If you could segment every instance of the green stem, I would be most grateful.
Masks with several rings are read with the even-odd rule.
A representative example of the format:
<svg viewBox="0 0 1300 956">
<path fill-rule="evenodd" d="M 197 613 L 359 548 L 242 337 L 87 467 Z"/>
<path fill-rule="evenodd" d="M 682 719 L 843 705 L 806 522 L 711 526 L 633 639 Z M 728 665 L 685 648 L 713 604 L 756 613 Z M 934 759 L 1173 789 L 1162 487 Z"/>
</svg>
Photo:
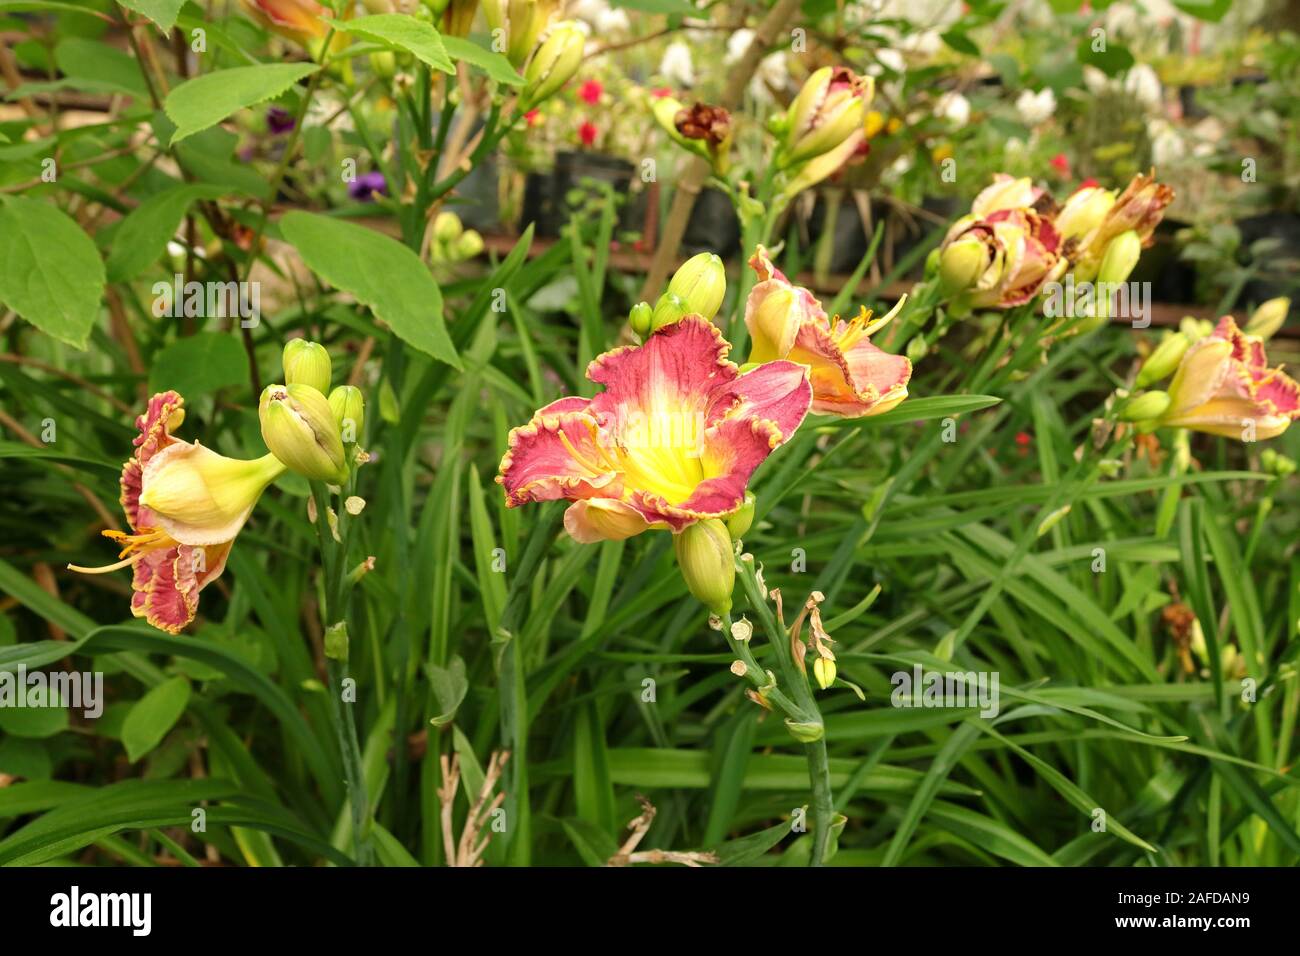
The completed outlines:
<svg viewBox="0 0 1300 956">
<path fill-rule="evenodd" d="M 824 865 L 829 848 L 832 828 L 834 824 L 834 801 L 830 778 L 829 759 L 824 736 L 806 745 L 809 773 L 813 796 L 812 806 L 814 822 L 813 845 L 809 865 L 815 867 Z"/>
<path fill-rule="evenodd" d="M 354 714 L 343 702 L 343 685 L 349 676 L 347 660 L 329 658 L 327 662 L 331 698 L 330 717 L 342 758 L 351 812 L 354 857 L 360 866 L 370 865 L 371 859 L 371 845 L 369 821 L 370 808 L 365 783 L 361 752 Z M 324 594 L 321 611 L 322 624 L 326 630 L 338 624 L 347 625 L 346 596 L 346 541 L 336 541 L 329 524 L 330 497 L 324 482 L 312 481 L 311 488 L 316 510 L 316 525 L 321 556 Z M 344 511 L 339 517 L 339 532 L 342 539 L 347 529 Z"/>
</svg>

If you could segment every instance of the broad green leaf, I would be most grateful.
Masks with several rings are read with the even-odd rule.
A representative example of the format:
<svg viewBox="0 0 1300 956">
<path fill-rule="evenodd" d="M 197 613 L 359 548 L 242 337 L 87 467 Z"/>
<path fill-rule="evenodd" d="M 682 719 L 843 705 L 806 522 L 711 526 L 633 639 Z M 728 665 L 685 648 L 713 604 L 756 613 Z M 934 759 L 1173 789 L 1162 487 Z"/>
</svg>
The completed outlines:
<svg viewBox="0 0 1300 956">
<path fill-rule="evenodd" d="M 169 142 L 173 145 L 224 120 L 239 110 L 279 96 L 292 86 L 319 69 L 319 65 L 308 63 L 278 63 L 233 68 L 200 75 L 173 88 L 163 103 L 166 113 L 176 127 Z"/>
<path fill-rule="evenodd" d="M 454 75 L 455 68 L 437 30 L 429 23 L 405 14 L 388 13 L 363 16 L 346 21 L 326 20 L 334 29 L 364 37 L 400 51 L 408 52 L 433 69 Z"/>
<path fill-rule="evenodd" d="M 386 323 L 399 338 L 426 354 L 459 370 L 462 366 L 444 325 L 441 291 L 426 266 L 414 252 L 393 238 L 359 225 L 321 215 L 294 210 L 278 221 L 283 236 L 297 248 L 308 267 L 334 286 L 355 296 L 361 303 L 371 307 L 377 318 Z"/>
<path fill-rule="evenodd" d="M 449 36 L 443 36 L 442 42 L 447 54 L 454 60 L 463 61 L 481 69 L 494 81 L 514 86 L 522 86 L 525 80 L 515 69 L 507 58 L 501 54 L 488 50 L 469 39 Z"/>
<path fill-rule="evenodd" d="M 190 699 L 191 686 L 185 677 L 175 677 L 152 689 L 131 708 L 122 729 L 122 741 L 126 748 L 128 759 L 133 763 L 156 747 L 182 716 Z"/>
<path fill-rule="evenodd" d="M 119 5 L 142 15 L 146 17 L 157 25 L 165 34 L 169 34 L 176 21 L 180 11 L 187 0 L 117 0 Z"/>
<path fill-rule="evenodd" d="M 76 222 L 52 204 L 24 197 L 8 197 L 0 201 L 0 301 L 45 333 L 79 349 L 84 349 L 90 332 L 97 319 L 105 282 L 104 265 L 94 244 Z"/>
<path fill-rule="evenodd" d="M 54 50 L 54 60 L 59 69 L 66 77 L 89 81 L 132 96 L 142 97 L 147 96 L 147 89 L 141 76 L 139 65 L 131 56 L 104 42 L 71 35 L 59 41 Z"/>
<path fill-rule="evenodd" d="M 54 736 L 67 728 L 69 724 L 69 713 L 66 701 L 59 700 L 58 691 L 51 691 L 47 683 L 40 701 L 32 699 L 33 686 L 19 683 L 17 673 L 10 675 L 0 675 L 0 730 L 17 737 L 42 739 Z M 26 676 L 29 681 L 35 676 L 29 672 Z"/>
<path fill-rule="evenodd" d="M 222 388 L 248 382 L 248 359 L 243 347 L 235 333 L 212 331 L 178 339 L 155 356 L 150 373 L 150 391 L 155 392 L 174 389 L 188 397 L 212 392 Z"/>
<path fill-rule="evenodd" d="M 217 185 L 191 185 L 178 185 L 148 198 L 124 218 L 117 229 L 107 263 L 109 282 L 124 282 L 134 278 L 156 261 L 174 236 L 191 203 L 198 199 L 216 199 L 226 192 Z"/>
</svg>

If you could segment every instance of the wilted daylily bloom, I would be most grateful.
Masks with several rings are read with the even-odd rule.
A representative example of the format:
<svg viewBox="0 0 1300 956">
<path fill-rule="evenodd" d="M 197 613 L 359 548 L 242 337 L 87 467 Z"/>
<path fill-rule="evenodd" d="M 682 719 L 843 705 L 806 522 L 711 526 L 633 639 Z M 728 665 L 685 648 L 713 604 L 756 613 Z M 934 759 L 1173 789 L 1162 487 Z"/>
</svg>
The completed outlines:
<svg viewBox="0 0 1300 956">
<path fill-rule="evenodd" d="M 939 261 L 940 276 L 945 291 L 967 306 L 977 308 L 1010 308 L 1031 301 L 1046 283 L 1061 277 L 1068 264 L 1061 254 L 1061 239 L 1050 220 L 1033 208 L 1001 208 L 984 216 L 969 215 L 953 223 L 941 247 Z"/>
<path fill-rule="evenodd" d="M 1158 421 L 1159 425 L 1180 427 L 1241 440 L 1260 440 L 1279 436 L 1300 414 L 1300 385 L 1279 368 L 1268 368 L 1263 339 L 1241 332 L 1231 316 L 1222 317 L 1213 333 L 1193 343 L 1184 354 L 1169 388 L 1170 404 Z"/>
<path fill-rule="evenodd" d="M 746 302 L 745 320 L 752 342 L 750 361 L 763 362 L 784 358 L 808 367 L 813 391 L 812 411 L 849 418 L 880 414 L 896 406 L 906 398 L 912 367 L 908 358 L 884 352 L 869 341 L 869 336 L 894 318 L 905 302 L 905 297 L 887 314 L 875 320 L 865 308 L 849 323 L 837 318 L 832 322 L 810 291 L 790 282 L 772 262 L 761 244 L 749 262 L 758 279 Z"/>
<path fill-rule="evenodd" d="M 1129 231 L 1136 232 L 1144 249 L 1152 246 L 1154 230 L 1163 217 L 1165 208 L 1174 200 L 1174 190 L 1170 187 L 1156 182 L 1153 175 L 1138 174 L 1107 209 L 1099 222 L 1080 238 L 1077 247 L 1068 251 L 1073 264 L 1072 271 L 1077 281 L 1090 281 L 1096 276 L 1108 246 L 1117 237 Z"/>
<path fill-rule="evenodd" d="M 155 395 L 136 422 L 139 432 L 134 456 L 123 465 L 120 500 L 132 533 L 102 532 L 122 546 L 121 561 L 98 569 L 69 565 L 69 569 L 84 573 L 102 573 L 133 566 L 131 613 L 162 630 L 177 634 L 196 614 L 199 592 L 222 573 L 230 548 L 266 486 L 286 470 L 271 454 L 250 462 L 227 458 L 199 444 L 176 439 L 171 433 L 184 419 L 183 399 L 174 390 Z"/>
<path fill-rule="evenodd" d="M 1034 186 L 1032 180 L 1027 177 L 1016 178 L 1004 173 L 999 173 L 994 175 L 994 182 L 982 190 L 971 203 L 970 215 L 977 218 L 983 218 L 1002 210 L 1021 209 L 1031 209 L 1042 212 L 1044 204 L 1050 205 L 1050 198 L 1042 188 Z"/>
<path fill-rule="evenodd" d="M 627 538 L 652 528 L 680 532 L 697 521 L 728 516 L 744 505 L 746 486 L 751 474 L 774 449 L 790 438 L 805 416 L 812 398 L 806 369 L 790 361 L 771 362 L 744 374 L 727 357 L 730 347 L 716 326 L 693 314 L 652 333 L 643 345 L 614 349 L 593 360 L 586 376 L 605 390 L 593 398 L 565 397 L 539 410 L 528 424 L 512 430 L 497 480 L 505 488 L 507 505 L 514 508 L 527 502 L 563 499 L 573 502 L 564 515 L 565 530 L 579 542 Z"/>
</svg>

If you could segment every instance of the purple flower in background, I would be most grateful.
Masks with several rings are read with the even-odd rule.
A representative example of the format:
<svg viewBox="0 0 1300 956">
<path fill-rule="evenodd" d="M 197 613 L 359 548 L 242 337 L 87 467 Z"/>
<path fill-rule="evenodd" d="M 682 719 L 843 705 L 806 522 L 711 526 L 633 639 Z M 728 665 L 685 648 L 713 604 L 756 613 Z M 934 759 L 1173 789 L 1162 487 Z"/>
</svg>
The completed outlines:
<svg viewBox="0 0 1300 956">
<path fill-rule="evenodd" d="M 386 182 L 382 173 L 378 171 L 372 171 L 359 175 L 349 186 L 349 194 L 353 199 L 363 202 L 372 202 L 376 194 L 381 195 L 387 195 Z"/>
<path fill-rule="evenodd" d="M 267 122 L 268 130 L 274 135 L 283 134 L 293 129 L 295 125 L 295 119 L 291 113 L 279 107 L 271 106 L 267 112 Z"/>
</svg>

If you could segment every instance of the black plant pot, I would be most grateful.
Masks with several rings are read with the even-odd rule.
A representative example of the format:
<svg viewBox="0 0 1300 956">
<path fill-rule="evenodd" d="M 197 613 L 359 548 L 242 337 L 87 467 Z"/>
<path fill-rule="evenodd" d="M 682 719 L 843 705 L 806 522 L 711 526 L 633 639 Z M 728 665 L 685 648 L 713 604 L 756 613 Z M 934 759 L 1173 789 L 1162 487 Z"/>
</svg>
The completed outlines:
<svg viewBox="0 0 1300 956">
<path fill-rule="evenodd" d="M 1166 218 L 1157 225 L 1152 246 L 1144 251 L 1129 281 L 1151 283 L 1151 297 L 1153 301 L 1178 304 L 1190 304 L 1196 302 L 1196 271 L 1194 265 L 1179 258 L 1178 247 L 1175 237 L 1178 231 L 1187 227 L 1188 223 Z"/>
<path fill-rule="evenodd" d="M 531 173 L 526 178 L 522 215 L 524 225 L 531 222 L 535 225 L 535 234 L 540 237 L 557 237 L 570 217 L 568 198 L 571 190 L 586 188 L 592 183 L 609 185 L 619 194 L 626 197 L 635 168 L 633 164 L 620 158 L 595 153 L 566 151 L 557 154 L 554 168 L 549 174 Z M 622 225 L 627 214 L 626 210 L 619 220 Z"/>
<path fill-rule="evenodd" d="M 456 188 L 453 210 L 459 217 L 466 228 L 471 228 L 481 232 L 494 231 L 501 221 L 498 187 L 499 170 L 495 156 L 491 156 L 482 163 L 476 166 Z"/>
<path fill-rule="evenodd" d="M 1278 248 L 1268 254 L 1268 260 L 1277 263 L 1300 261 L 1300 217 L 1297 213 L 1275 210 L 1246 218 L 1235 223 L 1241 234 L 1242 246 L 1246 247 L 1262 239 L 1273 239 L 1279 243 Z M 1269 277 L 1251 279 L 1242 291 L 1241 303 L 1259 303 L 1278 296 L 1295 296 L 1298 283 L 1293 276 L 1289 281 Z M 1283 268 L 1269 268 L 1270 273 L 1278 274 Z"/>
<path fill-rule="evenodd" d="M 901 216 L 891 205 L 873 203 L 873 216 L 879 217 L 883 215 L 892 217 L 891 232 L 886 234 L 893 236 L 890 260 L 895 265 L 925 241 L 928 236 L 937 229 L 945 229 L 944 225 L 926 218 Z M 946 222 L 951 222 L 965 210 L 966 204 L 956 196 L 930 196 L 923 199 L 921 205 L 922 210 Z M 924 258 L 919 258 L 902 278 L 920 278 L 924 269 Z"/>
<path fill-rule="evenodd" d="M 826 267 L 831 274 L 848 274 L 855 269 L 868 249 L 869 241 L 857 205 L 851 196 L 839 192 L 819 193 L 808 221 L 809 243 L 809 256 L 815 260 L 826 230 L 831 198 L 840 197 L 839 209 L 833 219 L 832 249 Z"/>
<path fill-rule="evenodd" d="M 726 259 L 735 256 L 740 250 L 740 225 L 730 201 L 724 192 L 714 189 L 704 189 L 699 195 L 693 207 L 683 236 L 682 247 L 687 254 L 696 254 L 700 252 L 714 252 Z"/>
</svg>

